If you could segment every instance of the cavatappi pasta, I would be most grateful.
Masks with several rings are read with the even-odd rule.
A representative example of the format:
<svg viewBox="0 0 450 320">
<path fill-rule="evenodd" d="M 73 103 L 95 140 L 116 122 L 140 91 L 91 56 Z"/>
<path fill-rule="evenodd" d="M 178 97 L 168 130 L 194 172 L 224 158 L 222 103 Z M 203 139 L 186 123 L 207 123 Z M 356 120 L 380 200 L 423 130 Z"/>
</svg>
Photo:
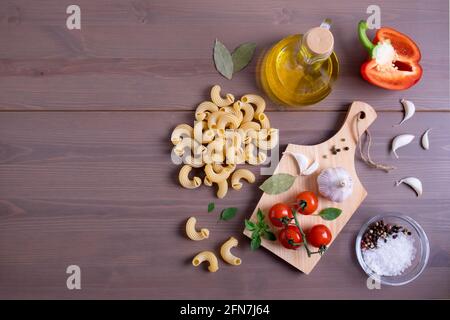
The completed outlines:
<svg viewBox="0 0 450 320">
<path fill-rule="evenodd" d="M 194 125 L 182 124 L 178 125 L 171 134 L 171 141 L 174 146 L 172 151 L 175 156 L 182 160 L 183 166 L 179 173 L 179 182 L 183 187 L 191 189 L 199 187 L 202 183 L 207 186 L 213 186 L 217 188 L 216 193 L 219 198 L 224 198 L 230 188 L 238 190 L 243 187 L 241 180 L 245 180 L 249 183 L 254 183 L 255 177 L 249 170 L 243 169 L 236 170 L 237 165 L 247 163 L 253 165 L 259 165 L 267 160 L 267 150 L 273 149 L 278 143 L 278 131 L 272 127 L 266 113 L 264 113 L 266 106 L 264 99 L 258 95 L 252 94 L 245 95 L 238 101 L 231 93 L 223 94 L 220 86 L 216 85 L 212 87 L 210 95 L 211 101 L 203 101 L 197 106 L 194 116 Z M 197 171 L 203 171 L 197 176 L 189 177 L 193 168 Z"/>
<path fill-rule="evenodd" d="M 208 270 L 211 272 L 216 272 L 219 268 L 218 264 L 218 260 L 214 253 L 210 251 L 203 251 L 199 253 L 193 258 L 192 263 L 195 267 L 199 266 L 202 262 L 206 261 L 209 263 Z"/>
<path fill-rule="evenodd" d="M 227 241 L 222 244 L 220 251 L 220 253 L 224 261 L 232 265 L 239 266 L 242 262 L 242 260 L 231 253 L 231 248 L 239 246 L 238 245 L 238 241 L 235 237 L 230 237 Z"/>
<path fill-rule="evenodd" d="M 185 230 L 186 228 L 186 234 L 191 240 L 198 241 L 206 239 L 209 237 L 209 230 L 205 228 L 203 228 L 199 231 L 196 230 L 196 219 L 195 217 L 191 217 L 187 220 Z"/>
</svg>

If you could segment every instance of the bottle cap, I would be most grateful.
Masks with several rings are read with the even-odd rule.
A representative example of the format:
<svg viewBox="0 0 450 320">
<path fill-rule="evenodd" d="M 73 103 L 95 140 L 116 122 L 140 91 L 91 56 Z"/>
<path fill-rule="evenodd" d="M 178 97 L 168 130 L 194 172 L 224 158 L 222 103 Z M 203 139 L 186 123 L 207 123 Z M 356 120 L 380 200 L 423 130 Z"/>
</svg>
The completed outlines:
<svg viewBox="0 0 450 320">
<path fill-rule="evenodd" d="M 329 55 L 332 53 L 334 44 L 334 38 L 332 34 L 328 28 L 320 27 L 316 27 L 311 29 L 306 33 L 305 37 L 305 41 L 306 45 L 311 52 L 318 55 Z"/>
</svg>

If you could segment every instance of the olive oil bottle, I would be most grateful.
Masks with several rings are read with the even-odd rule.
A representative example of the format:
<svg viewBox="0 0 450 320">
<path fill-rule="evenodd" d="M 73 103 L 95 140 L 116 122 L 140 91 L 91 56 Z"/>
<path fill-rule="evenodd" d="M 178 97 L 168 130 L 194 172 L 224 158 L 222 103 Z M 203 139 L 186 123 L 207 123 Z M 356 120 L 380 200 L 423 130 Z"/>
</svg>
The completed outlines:
<svg viewBox="0 0 450 320">
<path fill-rule="evenodd" d="M 273 46 L 265 55 L 258 68 L 258 75 L 260 84 L 268 96 L 277 103 L 285 105 L 294 106 L 310 105 L 318 102 L 325 98 L 332 90 L 332 86 L 338 75 L 339 64 L 335 53 L 333 52 L 334 40 L 333 36 L 329 29 L 331 21 L 327 19 L 319 27 L 313 28 L 303 35 L 299 34 L 286 37 Z"/>
</svg>

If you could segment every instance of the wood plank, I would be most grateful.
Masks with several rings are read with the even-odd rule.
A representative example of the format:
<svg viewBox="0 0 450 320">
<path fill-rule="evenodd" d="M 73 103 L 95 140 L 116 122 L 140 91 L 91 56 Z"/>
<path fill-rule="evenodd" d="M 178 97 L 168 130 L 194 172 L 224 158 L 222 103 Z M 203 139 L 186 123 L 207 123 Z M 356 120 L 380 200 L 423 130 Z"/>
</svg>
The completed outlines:
<svg viewBox="0 0 450 320">
<path fill-rule="evenodd" d="M 372 154 L 375 159 L 397 165 L 398 169 L 389 174 L 372 170 L 357 160 L 357 172 L 369 195 L 314 271 L 306 277 L 265 251 L 250 252 L 248 240 L 240 234 L 244 219 L 249 216 L 262 193 L 254 186 L 244 186 L 244 192 L 231 192 L 224 200 L 217 200 L 210 189 L 186 190 L 178 186 L 175 176 L 178 168 L 169 161 L 171 128 L 194 117 L 191 112 L 91 112 L 87 113 L 35 112 L 3 112 L 0 121 L 0 298 L 201 298 L 310 298 L 449 298 L 449 285 L 447 281 L 450 271 L 448 232 L 450 224 L 447 208 L 450 204 L 447 188 L 449 184 L 449 113 L 419 113 L 402 127 L 391 127 L 401 119 L 399 114 L 381 112 L 371 129 L 374 139 Z M 357 264 L 354 252 L 354 240 L 359 227 L 374 214 L 389 211 L 403 212 L 418 220 L 430 237 L 431 251 L 429 266 L 421 277 L 406 287 L 368 290 L 365 285 L 366 278 Z M 301 113 L 269 113 L 274 127 L 281 127 L 281 143 L 315 144 L 330 137 L 339 127 L 346 113 L 305 112 Z M 244 260 L 239 269 L 221 264 L 221 269 L 215 275 L 191 266 L 190 261 L 194 254 L 203 249 L 216 249 L 232 234 L 241 242 L 236 252 Z M 400 159 L 396 160 L 389 154 L 388 143 L 394 135 L 401 132 L 421 133 L 431 125 L 431 150 L 423 151 L 417 142 L 399 151 Z M 193 243 L 183 236 L 184 220 L 195 214 L 201 224 L 211 229 L 211 238 L 206 242 Z M 406 175 L 415 175 L 423 180 L 425 194 L 418 200 L 407 187 L 394 188 L 393 181 Z M 65 268 L 71 263 L 82 267 L 82 290 L 76 292 L 67 290 Z M 217 212 L 206 214 L 206 205 L 215 200 L 218 210 L 233 205 L 239 208 L 238 216 L 232 221 L 217 223 Z M 180 291 L 180 283 L 188 289 Z M 258 184 L 265 178 L 258 175 Z"/>
<path fill-rule="evenodd" d="M 333 29 L 336 40 L 336 51 L 341 63 L 341 74 L 332 94 L 324 101 L 305 110 L 344 110 L 347 103 L 354 100 L 364 100 L 379 110 L 402 110 L 397 100 L 405 96 L 416 102 L 419 110 L 449 110 L 449 84 L 448 1 L 437 0 L 412 4 L 406 0 L 393 2 L 385 0 L 378 3 L 382 9 L 383 23 L 397 28 L 415 39 L 422 50 L 424 73 L 421 83 L 406 92 L 391 92 L 376 88 L 364 82 L 359 75 L 359 67 L 367 55 L 357 41 L 356 26 L 358 21 L 366 15 L 366 3 L 341 2 L 332 4 L 323 0 L 307 2 L 277 0 L 265 5 L 235 0 L 226 2 L 199 0 L 186 2 L 177 1 L 94 1 L 82 0 L 78 2 L 82 10 L 82 31 L 68 31 L 65 26 L 65 9 L 69 2 L 16 0 L 0 3 L 0 75 L 0 110 L 191 110 L 206 97 L 205 93 L 211 85 L 218 83 L 237 95 L 258 91 L 255 81 L 256 61 L 266 48 L 288 34 L 303 32 L 328 16 L 334 20 Z M 212 43 L 217 36 L 231 48 L 245 41 L 255 41 L 258 45 L 257 58 L 246 70 L 237 75 L 233 81 L 227 81 L 215 72 L 211 57 Z M 270 109 L 277 110 L 277 106 L 270 104 Z"/>
</svg>

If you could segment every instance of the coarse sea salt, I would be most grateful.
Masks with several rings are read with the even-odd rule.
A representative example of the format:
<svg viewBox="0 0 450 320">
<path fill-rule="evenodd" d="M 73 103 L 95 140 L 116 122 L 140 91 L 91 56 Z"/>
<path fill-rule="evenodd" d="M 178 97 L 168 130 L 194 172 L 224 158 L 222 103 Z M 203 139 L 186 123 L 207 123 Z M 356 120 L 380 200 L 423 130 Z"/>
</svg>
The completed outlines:
<svg viewBox="0 0 450 320">
<path fill-rule="evenodd" d="M 402 274 L 407 268 L 411 266 L 412 262 L 415 258 L 416 250 L 414 246 L 414 241 L 413 237 L 400 232 L 394 235 L 398 236 L 394 239 L 392 235 L 387 238 L 385 243 L 384 239 L 378 239 L 376 248 L 363 250 L 363 259 L 369 268 L 378 275 L 383 276 L 396 276 Z"/>
</svg>

